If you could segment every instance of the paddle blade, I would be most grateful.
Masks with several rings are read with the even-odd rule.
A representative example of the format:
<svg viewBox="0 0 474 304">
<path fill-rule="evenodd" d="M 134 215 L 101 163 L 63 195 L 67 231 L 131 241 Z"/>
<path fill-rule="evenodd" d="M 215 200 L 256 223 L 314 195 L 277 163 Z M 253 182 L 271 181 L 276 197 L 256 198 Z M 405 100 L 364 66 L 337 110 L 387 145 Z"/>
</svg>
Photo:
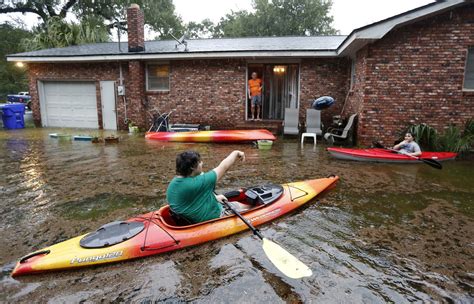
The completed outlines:
<svg viewBox="0 0 474 304">
<path fill-rule="evenodd" d="M 417 158 L 420 160 L 434 168 L 439 169 L 441 170 L 442 168 L 442 164 L 437 161 L 433 159 L 425 159 Z"/>
<path fill-rule="evenodd" d="M 294 279 L 298 279 L 303 277 L 307 277 L 312 275 L 311 269 L 309 268 L 294 256 L 277 244 L 263 237 L 263 243 L 262 247 L 267 256 L 274 265 L 278 269 L 284 274 L 289 277 Z"/>
</svg>

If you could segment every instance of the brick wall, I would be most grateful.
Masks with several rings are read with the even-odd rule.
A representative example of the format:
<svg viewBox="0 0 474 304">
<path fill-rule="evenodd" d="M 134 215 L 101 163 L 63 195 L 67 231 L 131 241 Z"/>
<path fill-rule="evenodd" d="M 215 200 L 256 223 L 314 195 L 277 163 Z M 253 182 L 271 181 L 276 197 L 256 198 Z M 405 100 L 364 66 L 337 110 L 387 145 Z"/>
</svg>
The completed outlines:
<svg viewBox="0 0 474 304">
<path fill-rule="evenodd" d="M 330 126 L 332 122 L 332 116 L 340 114 L 348 89 L 349 84 L 350 66 L 346 59 L 306 59 L 302 61 L 300 68 L 300 122 L 304 123 L 306 118 L 306 109 L 311 108 L 312 102 L 317 98 L 323 96 L 332 96 L 335 100 L 335 104 L 330 108 L 322 110 L 321 115 L 321 119 L 325 127 Z"/>
<path fill-rule="evenodd" d="M 246 96 L 245 92 L 246 78 L 246 63 L 239 60 L 190 60 L 186 61 L 173 61 L 170 68 L 170 91 L 157 93 L 151 92 L 145 93 L 150 113 L 173 111 L 171 118 L 172 122 L 198 123 L 211 126 L 215 128 L 231 128 L 245 119 L 245 108 Z"/>
<path fill-rule="evenodd" d="M 197 60 L 193 61 L 178 61 L 172 62 L 170 80 L 170 91 L 162 93 L 146 92 L 150 113 L 174 111 L 170 119 L 175 122 L 199 123 L 209 125 L 213 128 L 234 128 L 240 122 L 245 121 L 245 110 L 246 96 L 245 92 L 246 80 L 246 62 L 239 60 Z M 335 106 L 322 112 L 322 121 L 328 126 L 334 114 L 339 114 L 347 91 L 349 70 L 345 59 L 314 59 L 312 60 L 302 60 L 300 67 L 300 122 L 305 123 L 306 109 L 310 107 L 315 98 L 325 95 L 334 96 L 337 102 Z"/>
<path fill-rule="evenodd" d="M 128 64 L 128 76 L 125 81 L 127 102 L 127 112 L 128 118 L 133 124 L 138 126 L 141 128 L 148 128 L 148 122 L 146 121 L 145 104 L 145 96 L 144 92 L 145 88 L 145 66 L 142 62 L 138 61 L 130 61 Z"/>
<path fill-rule="evenodd" d="M 117 96 L 117 117 L 120 129 L 127 129 L 125 122 L 125 110 L 128 119 L 143 128 L 148 128 L 151 124 L 151 114 L 173 111 L 171 118 L 173 122 L 198 123 L 211 126 L 215 129 L 232 129 L 245 120 L 246 91 L 246 60 L 225 60 L 198 60 L 172 61 L 170 65 L 170 92 L 145 92 L 145 63 L 137 61 L 122 64 L 127 106 L 122 96 Z M 332 116 L 340 113 L 347 89 L 349 72 L 347 62 L 342 59 L 306 59 L 301 62 L 300 69 L 300 122 L 304 123 L 307 108 L 311 107 L 312 102 L 315 98 L 325 95 L 333 96 L 336 100 L 336 105 L 322 112 L 323 123 L 329 127 Z M 100 81 L 107 80 L 119 81 L 119 68 L 117 63 L 59 63 L 55 64 L 30 64 L 30 91 L 32 95 L 33 116 L 37 125 L 41 125 L 37 85 L 38 80 L 49 81 L 83 80 L 96 82 L 97 92 L 97 102 L 99 125 L 102 126 Z"/>
<path fill-rule="evenodd" d="M 247 100 L 245 90 L 246 80 L 246 62 L 239 60 L 190 60 L 170 62 L 170 92 L 145 92 L 145 63 L 137 61 L 122 64 L 124 83 L 126 91 L 126 110 L 123 96 L 117 96 L 117 117 L 120 129 L 127 129 L 125 118 L 142 128 L 148 128 L 151 124 L 151 114 L 173 111 L 172 122 L 198 123 L 211 126 L 216 129 L 234 128 L 245 119 L 245 104 Z M 32 97 L 33 116 L 36 124 L 40 127 L 41 123 L 38 94 L 38 80 L 45 81 L 96 81 L 99 126 L 102 126 L 100 81 L 107 80 L 112 80 L 119 84 L 119 68 L 117 63 L 59 63 L 55 64 L 29 64 L 30 90 Z"/>
<path fill-rule="evenodd" d="M 366 76 L 368 47 L 365 47 L 357 53 L 355 61 L 356 63 L 355 70 L 357 71 L 354 82 L 349 92 L 346 103 L 343 110 L 343 116 L 348 117 L 355 113 L 362 113 L 363 108 L 364 104 L 364 93 L 366 82 L 365 78 Z"/>
<path fill-rule="evenodd" d="M 359 81 L 349 100 L 349 109 L 356 109 L 360 111 L 358 134 L 359 144 L 368 145 L 376 138 L 386 144 L 392 144 L 407 127 L 412 124 L 426 123 L 434 127 L 440 132 L 450 124 L 462 126 L 468 118 L 474 118 L 474 94 L 462 90 L 467 51 L 468 47 L 474 45 L 474 7 L 471 5 L 442 14 L 392 31 L 387 36 L 359 52 L 357 58 L 357 77 Z"/>
</svg>

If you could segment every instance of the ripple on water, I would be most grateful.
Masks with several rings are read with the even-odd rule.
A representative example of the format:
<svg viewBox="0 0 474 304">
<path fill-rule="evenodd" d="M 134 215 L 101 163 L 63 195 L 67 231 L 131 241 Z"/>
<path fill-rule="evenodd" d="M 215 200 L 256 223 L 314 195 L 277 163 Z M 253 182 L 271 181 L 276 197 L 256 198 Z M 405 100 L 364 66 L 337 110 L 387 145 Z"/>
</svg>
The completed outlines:
<svg viewBox="0 0 474 304">
<path fill-rule="evenodd" d="M 48 133 L 66 131 L 54 129 L 26 129 L 15 132 L 0 131 L 0 227 L 0 261 L 3 265 L 0 301 L 10 300 L 25 302 L 33 298 L 39 302 L 79 302 L 83 300 L 94 302 L 202 302 L 206 303 L 239 302 L 394 302 L 398 303 L 439 301 L 472 302 L 472 276 L 474 249 L 472 245 L 474 172 L 471 159 L 445 163 L 442 172 L 423 165 L 372 164 L 336 160 L 328 157 L 324 144 L 300 146 L 296 138 L 278 139 L 269 151 L 255 149 L 250 145 L 231 145 L 162 143 L 120 133 L 121 141 L 116 145 L 92 144 L 88 142 L 61 142 L 48 137 Z M 282 183 L 337 174 L 342 178 L 337 187 L 304 208 L 262 227 L 261 232 L 305 262 L 314 271 L 311 277 L 300 280 L 287 279 L 272 265 L 261 248 L 261 242 L 248 232 L 178 252 L 95 268 L 35 276 L 13 280 L 7 275 L 17 258 L 31 251 L 94 229 L 113 220 L 124 219 L 158 208 L 164 204 L 166 187 L 175 172 L 175 155 L 188 148 L 201 152 L 205 169 L 214 168 L 232 150 L 239 149 L 246 153 L 247 161 L 233 166 L 219 184 L 219 192 L 271 182 Z M 80 135 L 91 131 L 79 130 Z"/>
</svg>

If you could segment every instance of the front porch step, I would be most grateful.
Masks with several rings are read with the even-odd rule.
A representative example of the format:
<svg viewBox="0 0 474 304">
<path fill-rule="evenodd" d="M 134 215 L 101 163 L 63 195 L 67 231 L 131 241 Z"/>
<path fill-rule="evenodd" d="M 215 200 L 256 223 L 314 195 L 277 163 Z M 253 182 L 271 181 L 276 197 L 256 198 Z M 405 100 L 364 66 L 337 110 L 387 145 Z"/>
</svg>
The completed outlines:
<svg viewBox="0 0 474 304">
<path fill-rule="evenodd" d="M 268 120 L 254 121 L 246 120 L 248 121 L 243 121 L 238 123 L 235 125 L 235 129 L 242 129 L 246 130 L 257 129 L 266 129 L 276 135 L 281 134 L 282 130 L 282 121 L 278 120 Z"/>
</svg>

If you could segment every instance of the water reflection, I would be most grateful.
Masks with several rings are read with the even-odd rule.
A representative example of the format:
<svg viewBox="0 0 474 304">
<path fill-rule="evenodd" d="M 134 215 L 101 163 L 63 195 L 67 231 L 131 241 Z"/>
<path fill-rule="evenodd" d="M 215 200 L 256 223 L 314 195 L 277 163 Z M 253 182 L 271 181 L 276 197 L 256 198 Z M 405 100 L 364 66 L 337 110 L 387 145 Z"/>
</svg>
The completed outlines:
<svg viewBox="0 0 474 304">
<path fill-rule="evenodd" d="M 351 302 L 472 301 L 472 276 L 474 249 L 472 245 L 474 206 L 474 172 L 471 160 L 445 163 L 442 171 L 423 165 L 372 164 L 337 160 L 329 158 L 322 143 L 301 145 L 296 138 L 279 139 L 270 150 L 259 150 L 250 145 L 168 143 L 145 140 L 141 137 L 120 133 L 120 144 L 109 145 L 70 141 L 62 143 L 47 134 L 65 130 L 27 129 L 13 132 L 0 131 L 0 226 L 0 261 L 3 266 L 0 301 L 16 301 L 25 302 L 34 297 L 38 302 L 61 302 L 100 301 L 113 302 L 182 301 L 213 302 Z M 173 253 L 102 267 L 34 276 L 13 280 L 7 275 L 14 262 L 21 256 L 31 251 L 94 229 L 108 222 L 157 209 L 164 204 L 166 187 L 175 173 L 175 156 L 179 151 L 195 149 L 203 156 L 205 170 L 213 168 L 234 149 L 244 150 L 248 161 L 232 168 L 218 186 L 219 192 L 270 182 L 282 183 L 337 174 L 342 178 L 337 187 L 314 202 L 294 213 L 261 228 L 263 235 L 278 242 L 312 268 L 314 276 L 301 280 L 293 280 L 282 276 L 268 260 L 262 250 L 260 241 L 247 233 Z"/>
<path fill-rule="evenodd" d="M 8 138 L 6 141 L 5 151 L 8 152 L 8 155 L 12 161 L 19 161 L 23 159 L 27 153 L 29 148 L 29 142 L 21 138 Z"/>
</svg>

